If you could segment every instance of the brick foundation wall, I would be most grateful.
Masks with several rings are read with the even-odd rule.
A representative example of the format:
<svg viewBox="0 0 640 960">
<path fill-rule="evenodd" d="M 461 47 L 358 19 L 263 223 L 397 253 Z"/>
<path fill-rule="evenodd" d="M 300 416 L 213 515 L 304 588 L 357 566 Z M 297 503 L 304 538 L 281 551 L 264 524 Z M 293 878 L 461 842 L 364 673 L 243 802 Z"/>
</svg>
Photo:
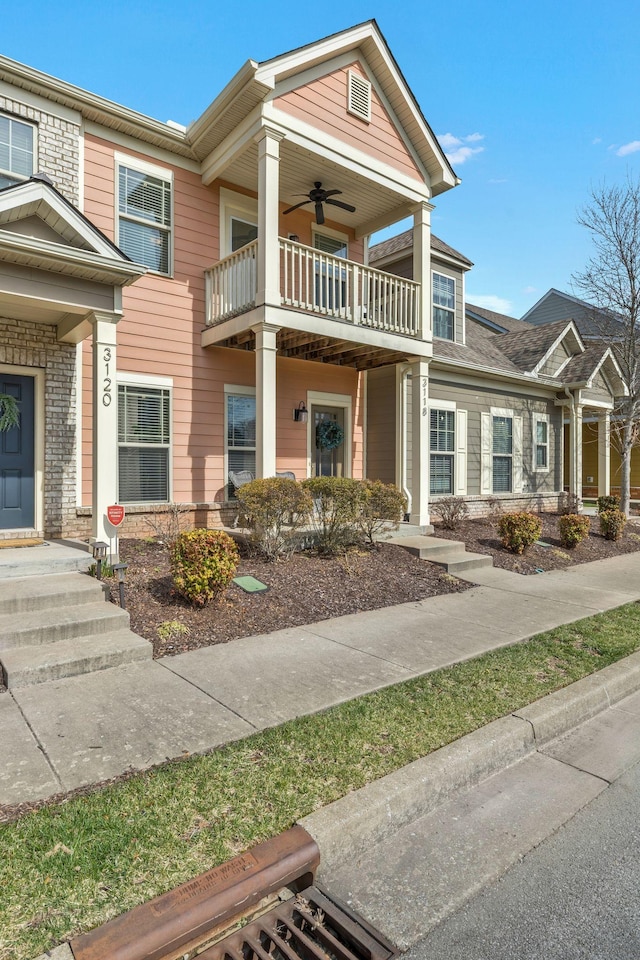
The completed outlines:
<svg viewBox="0 0 640 960">
<path fill-rule="evenodd" d="M 515 494 L 472 496 L 464 498 L 468 509 L 469 518 L 488 516 L 498 508 L 502 512 L 520 511 L 545 512 L 557 512 L 561 493 L 556 492 L 545 494 Z"/>
<path fill-rule="evenodd" d="M 76 428 L 75 345 L 57 342 L 55 326 L 0 318 L 0 364 L 7 365 L 6 372 L 13 365 L 44 370 L 44 405 L 45 413 L 44 436 L 44 513 L 43 534 L 48 537 L 68 536 L 68 530 L 75 524 L 76 502 Z"/>
<path fill-rule="evenodd" d="M 125 506 L 125 518 L 118 530 L 119 537 L 124 538 L 162 537 L 168 535 L 175 527 L 177 518 L 181 529 L 205 528 L 216 529 L 233 526 L 237 513 L 236 506 L 218 502 L 192 503 L 172 505 L 161 504 L 155 505 L 135 505 Z M 75 529 L 66 535 L 85 539 L 90 536 L 92 511 L 88 506 L 76 509 Z"/>
<path fill-rule="evenodd" d="M 43 172 L 47 174 L 56 188 L 68 200 L 77 206 L 79 201 L 79 155 L 80 129 L 79 125 L 56 115 L 22 103 L 19 98 L 19 90 L 14 99 L 0 95 L 0 110 L 33 123 L 37 126 L 37 157 L 34 172 Z"/>
</svg>

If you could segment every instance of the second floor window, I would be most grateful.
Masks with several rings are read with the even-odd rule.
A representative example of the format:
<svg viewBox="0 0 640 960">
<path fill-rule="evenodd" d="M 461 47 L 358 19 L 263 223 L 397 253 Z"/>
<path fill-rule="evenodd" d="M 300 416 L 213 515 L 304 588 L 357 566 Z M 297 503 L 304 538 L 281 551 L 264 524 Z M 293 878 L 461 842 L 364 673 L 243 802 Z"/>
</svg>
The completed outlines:
<svg viewBox="0 0 640 960">
<path fill-rule="evenodd" d="M 171 273 L 172 184 L 170 177 L 164 178 L 121 164 L 118 169 L 118 246 L 134 262 L 145 265 L 155 272 L 166 274 Z"/>
<path fill-rule="evenodd" d="M 433 336 L 450 340 L 455 340 L 455 279 L 440 274 L 433 273 Z"/>
<path fill-rule="evenodd" d="M 35 129 L 33 125 L 5 115 L 0 115 L 0 189 L 30 177 L 33 173 Z"/>
</svg>

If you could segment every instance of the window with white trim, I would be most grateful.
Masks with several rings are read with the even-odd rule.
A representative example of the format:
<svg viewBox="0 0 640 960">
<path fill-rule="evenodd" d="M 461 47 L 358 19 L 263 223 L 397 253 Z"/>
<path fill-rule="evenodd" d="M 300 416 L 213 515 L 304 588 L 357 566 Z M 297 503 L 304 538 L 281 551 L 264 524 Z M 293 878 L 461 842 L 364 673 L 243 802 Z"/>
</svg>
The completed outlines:
<svg viewBox="0 0 640 960">
<path fill-rule="evenodd" d="M 166 502 L 170 499 L 169 479 L 170 471 L 171 415 L 170 390 L 163 387 L 159 388 L 126 383 L 118 385 L 118 457 L 119 501 L 123 503 Z"/>
<path fill-rule="evenodd" d="M 548 471 L 549 467 L 549 424 L 548 415 L 534 415 L 534 470 L 541 472 Z"/>
<path fill-rule="evenodd" d="M 455 440 L 455 410 L 430 409 L 430 495 L 449 495 L 454 493 L 454 462 Z"/>
<path fill-rule="evenodd" d="M 453 341 L 455 337 L 455 280 L 450 277 L 433 272 L 432 278 L 433 320 L 433 336 Z"/>
<path fill-rule="evenodd" d="M 172 220 L 172 177 L 169 171 L 164 176 L 160 171 L 154 172 L 132 164 L 120 162 L 118 166 L 117 188 L 118 232 L 117 243 L 120 248 L 132 261 L 145 265 L 155 272 L 169 275 L 171 270 Z"/>
<path fill-rule="evenodd" d="M 0 113 L 0 189 L 29 178 L 34 172 L 35 137 L 35 125 Z"/>
<path fill-rule="evenodd" d="M 513 417 L 493 414 L 492 419 L 492 489 L 493 493 L 511 492 L 513 488 Z"/>
<path fill-rule="evenodd" d="M 256 398 L 254 392 L 250 392 L 247 387 L 243 393 L 242 388 L 226 388 L 226 444 L 227 466 L 228 472 L 250 471 L 255 477 L 256 465 Z M 233 493 L 232 485 L 229 493 Z"/>
</svg>

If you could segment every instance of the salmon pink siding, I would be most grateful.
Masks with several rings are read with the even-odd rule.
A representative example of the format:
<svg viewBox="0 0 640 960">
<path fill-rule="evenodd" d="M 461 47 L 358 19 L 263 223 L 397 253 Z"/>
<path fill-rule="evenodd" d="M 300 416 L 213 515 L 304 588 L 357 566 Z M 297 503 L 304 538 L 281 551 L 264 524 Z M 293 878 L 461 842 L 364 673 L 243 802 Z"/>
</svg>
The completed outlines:
<svg viewBox="0 0 640 960">
<path fill-rule="evenodd" d="M 318 128 L 320 141 L 329 134 L 365 153 L 385 162 L 410 177 L 424 182 L 415 161 L 387 110 L 373 87 L 371 94 L 371 122 L 367 123 L 347 112 L 348 70 L 355 72 L 368 79 L 360 63 L 355 62 L 347 67 L 337 70 L 293 90 L 275 99 L 275 105 L 284 112 Z"/>
<path fill-rule="evenodd" d="M 204 187 L 199 175 L 178 167 L 153 161 L 174 173 L 174 269 L 172 278 L 149 274 L 123 290 L 123 318 L 118 325 L 117 370 L 133 374 L 172 378 L 172 498 L 177 502 L 207 502 L 226 499 L 224 423 L 225 384 L 255 386 L 255 353 L 219 348 L 201 348 L 201 332 L 205 324 L 204 271 L 219 258 L 219 186 Z M 352 396 L 353 411 L 353 474 L 363 476 L 363 434 L 359 376 L 354 369 L 278 358 L 277 367 L 277 469 L 293 470 L 300 479 L 307 475 L 307 434 L 304 425 L 293 422 L 292 409 L 307 397 L 307 390 Z M 148 162 L 148 157 L 116 146 L 92 136 L 85 137 L 86 190 L 85 213 L 107 236 L 115 240 L 115 152 Z M 91 435 L 91 343 L 83 344 L 82 503 L 91 504 Z M 284 220 L 287 232 L 298 232 L 302 241 L 311 242 L 311 217 L 302 212 Z M 349 256 L 362 258 L 363 247 L 351 237 Z"/>
</svg>

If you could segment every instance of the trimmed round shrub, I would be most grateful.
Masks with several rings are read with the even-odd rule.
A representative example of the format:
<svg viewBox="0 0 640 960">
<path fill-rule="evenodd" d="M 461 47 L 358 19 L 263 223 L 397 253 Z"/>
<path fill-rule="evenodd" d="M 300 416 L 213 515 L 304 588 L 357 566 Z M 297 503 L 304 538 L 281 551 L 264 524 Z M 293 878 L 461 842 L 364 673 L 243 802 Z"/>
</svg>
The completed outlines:
<svg viewBox="0 0 640 960">
<path fill-rule="evenodd" d="M 619 497 L 612 495 L 605 496 L 601 496 L 597 498 L 597 510 L 599 514 L 609 510 L 619 510 L 620 502 Z"/>
<path fill-rule="evenodd" d="M 336 555 L 343 552 L 352 545 L 362 541 L 362 535 L 358 527 L 358 519 L 361 515 L 365 501 L 364 489 L 361 483 L 355 479 L 334 477 L 316 477 L 303 480 L 302 485 L 312 498 L 313 508 L 311 523 L 315 544 L 320 554 L 329 555 Z"/>
<path fill-rule="evenodd" d="M 235 540 L 223 531 L 204 529 L 195 529 L 180 533 L 172 545 L 170 553 L 171 569 L 174 585 L 177 592 L 196 606 L 203 606 L 213 600 L 219 599 L 235 575 L 240 559 Z"/>
<path fill-rule="evenodd" d="M 588 537 L 590 530 L 590 517 L 577 514 L 568 514 L 559 517 L 558 522 L 561 545 L 568 548 L 574 547 L 579 543 Z"/>
<path fill-rule="evenodd" d="M 236 495 L 239 505 L 239 523 L 249 531 L 252 544 L 265 559 L 272 560 L 289 556 L 293 553 L 299 541 L 299 530 L 307 521 L 313 507 L 313 502 L 309 492 L 294 479 L 279 477 L 257 479 L 238 488 Z"/>
<path fill-rule="evenodd" d="M 390 529 L 397 529 L 399 523 L 403 520 L 407 507 L 407 501 L 401 490 L 394 484 L 376 480 L 366 479 L 358 482 L 361 486 L 364 494 L 357 520 L 357 525 L 369 544 L 374 544 L 374 537 Z"/>
<path fill-rule="evenodd" d="M 615 541 L 619 540 L 622 536 L 627 519 L 624 513 L 615 508 L 602 511 L 599 516 L 600 524 L 600 531 L 607 540 Z"/>
<path fill-rule="evenodd" d="M 525 511 L 507 513 L 501 516 L 498 521 L 498 530 L 503 546 L 515 554 L 521 554 L 540 537 L 542 530 L 542 524 L 539 518 L 531 512 Z"/>
</svg>

